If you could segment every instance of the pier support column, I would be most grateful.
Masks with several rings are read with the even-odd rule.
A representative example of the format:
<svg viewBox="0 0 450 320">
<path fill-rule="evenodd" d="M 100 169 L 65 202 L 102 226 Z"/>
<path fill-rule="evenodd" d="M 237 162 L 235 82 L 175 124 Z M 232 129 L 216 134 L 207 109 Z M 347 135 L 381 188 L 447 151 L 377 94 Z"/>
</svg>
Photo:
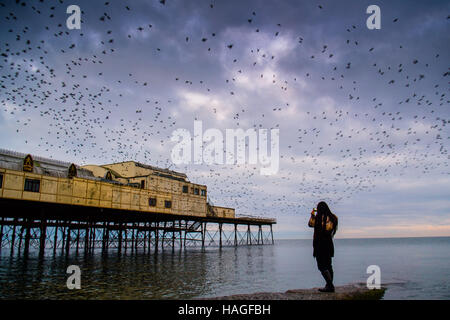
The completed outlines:
<svg viewBox="0 0 450 320">
<path fill-rule="evenodd" d="M 184 222 L 185 222 L 184 234 L 183 243 L 183 244 L 186 249 L 186 241 L 188 226 L 188 221 L 185 220 Z"/>
<path fill-rule="evenodd" d="M 135 235 L 135 225 L 133 222 L 131 225 L 131 251 L 133 252 L 135 248 L 135 241 L 137 237 L 137 235 Z"/>
<path fill-rule="evenodd" d="M 66 236 L 66 226 L 62 227 L 62 240 L 61 253 L 63 253 L 65 248 Z"/>
<path fill-rule="evenodd" d="M 103 227 L 101 229 L 101 244 L 102 250 L 103 252 L 106 248 L 105 242 L 106 240 L 106 233 L 108 229 L 108 226 L 107 222 L 103 222 Z"/>
<path fill-rule="evenodd" d="M 163 233 L 161 243 L 161 249 L 164 249 L 164 243 L 166 235 L 166 222 L 164 222 Z"/>
<path fill-rule="evenodd" d="M 272 227 L 272 223 L 270 226 L 270 231 L 272 240 L 272 244 L 274 244 L 273 234 Z"/>
<path fill-rule="evenodd" d="M 76 251 L 78 254 L 79 248 L 80 232 L 80 230 L 79 225 L 77 228 L 76 244 Z"/>
<path fill-rule="evenodd" d="M 127 251 L 128 247 L 128 223 L 125 223 L 125 225 L 123 229 L 125 233 L 124 241 L 125 243 L 125 252 Z"/>
<path fill-rule="evenodd" d="M 263 226 L 259 225 L 258 234 L 258 241 L 257 239 L 258 246 L 260 243 L 260 241 L 263 241 L 262 232 L 262 227 Z"/>
<path fill-rule="evenodd" d="M 234 224 L 234 244 L 236 247 L 238 243 L 237 238 L 237 224 Z"/>
<path fill-rule="evenodd" d="M 70 253 L 69 252 L 70 247 L 71 235 L 71 228 L 69 227 L 67 227 L 67 231 L 66 246 L 66 254 Z"/>
<path fill-rule="evenodd" d="M 89 226 L 86 226 L 85 230 L 84 228 L 84 253 L 88 253 L 89 247 Z"/>
<path fill-rule="evenodd" d="M 1 218 L 0 233 L 0 253 L 1 251 L 2 245 L 3 235 L 4 219 L 4 217 Z"/>
<path fill-rule="evenodd" d="M 152 239 L 152 224 L 150 221 L 149 225 L 148 236 L 148 243 L 149 253 L 151 252 L 152 242 L 151 243 Z"/>
<path fill-rule="evenodd" d="M 10 251 L 11 255 L 12 255 L 14 251 L 14 247 L 16 234 L 16 228 L 17 218 L 14 218 L 13 225 L 13 231 L 11 241 L 11 249 Z"/>
<path fill-rule="evenodd" d="M 202 221 L 202 233 L 201 231 L 202 235 L 202 248 L 204 248 L 205 244 L 206 228 L 206 224 L 208 223 L 204 222 L 204 224 Z"/>
<path fill-rule="evenodd" d="M 219 247 L 222 248 L 222 223 L 219 223 Z"/>
<path fill-rule="evenodd" d="M 24 246 L 24 254 L 27 254 L 29 251 L 29 246 L 31 234 L 31 228 L 30 221 L 27 220 L 26 223 L 27 224 L 26 227 L 25 241 Z"/>
<path fill-rule="evenodd" d="M 120 222 L 119 226 L 119 230 L 117 231 L 118 233 L 118 250 L 119 254 L 121 252 L 122 244 L 122 225 Z"/>
<path fill-rule="evenodd" d="M 109 225 L 110 227 L 110 222 L 106 222 L 105 221 L 104 226 L 105 247 L 106 251 L 109 247 L 110 230 Z"/>
<path fill-rule="evenodd" d="M 45 250 L 46 232 L 46 227 L 47 221 L 45 220 L 41 220 L 40 237 L 40 244 L 39 255 L 42 256 L 43 256 Z"/>
<path fill-rule="evenodd" d="M 155 253 L 157 253 L 159 246 L 159 222 L 156 222 L 155 225 Z"/>
<path fill-rule="evenodd" d="M 91 253 L 94 249 L 95 245 L 95 234 L 96 236 L 95 222 L 91 222 L 90 228 L 90 232 L 89 249 Z"/>
<path fill-rule="evenodd" d="M 174 251 L 175 239 L 175 221 L 172 221 L 172 248 Z"/>
<path fill-rule="evenodd" d="M 180 251 L 183 247 L 182 231 L 182 223 L 180 219 L 178 224 L 179 230 L 179 235 L 180 247 Z"/>
<path fill-rule="evenodd" d="M 147 232 L 148 234 L 147 227 L 148 227 L 147 224 L 148 223 L 144 223 L 143 240 L 143 245 L 144 253 L 146 252 L 147 244 Z"/>
<path fill-rule="evenodd" d="M 55 232 L 54 236 L 53 245 L 53 254 L 57 253 L 56 252 L 58 237 L 57 238 L 58 232 L 58 221 L 55 221 L 54 234 Z"/>
<path fill-rule="evenodd" d="M 251 233 L 250 224 L 248 224 L 247 235 L 247 245 L 250 245 L 248 244 L 252 245 L 251 238 Z"/>
<path fill-rule="evenodd" d="M 90 223 L 87 223 L 85 230 L 85 235 L 84 252 L 87 253 L 88 253 L 89 249 L 89 241 L 90 233 L 89 231 Z"/>
<path fill-rule="evenodd" d="M 19 240 L 18 246 L 19 254 L 22 247 L 23 234 L 25 226 L 24 223 L 25 225 L 25 221 L 23 218 L 22 223 L 21 227 L 20 225 Z"/>
</svg>

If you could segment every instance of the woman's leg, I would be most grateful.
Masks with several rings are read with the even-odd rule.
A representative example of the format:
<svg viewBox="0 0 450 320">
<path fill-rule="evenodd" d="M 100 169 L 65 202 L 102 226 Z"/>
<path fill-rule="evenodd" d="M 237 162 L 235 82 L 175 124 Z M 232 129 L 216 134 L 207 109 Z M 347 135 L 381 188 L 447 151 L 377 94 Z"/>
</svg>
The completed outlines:
<svg viewBox="0 0 450 320">
<path fill-rule="evenodd" d="M 324 292 L 334 292 L 333 277 L 333 272 L 331 262 L 331 257 L 329 256 L 318 256 L 317 259 L 316 257 L 319 270 L 324 278 L 326 282 L 326 284 L 325 288 L 321 289 L 319 289 L 319 291 Z"/>
</svg>

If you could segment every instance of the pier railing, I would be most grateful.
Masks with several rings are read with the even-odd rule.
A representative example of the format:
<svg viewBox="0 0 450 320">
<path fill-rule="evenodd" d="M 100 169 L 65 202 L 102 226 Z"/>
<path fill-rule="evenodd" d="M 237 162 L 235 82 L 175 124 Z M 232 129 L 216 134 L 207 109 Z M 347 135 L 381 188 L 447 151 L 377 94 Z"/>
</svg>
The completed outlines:
<svg viewBox="0 0 450 320">
<path fill-rule="evenodd" d="M 276 223 L 276 219 L 259 216 L 249 215 L 237 215 L 236 218 L 241 220 L 258 221 L 267 223 L 271 223 L 275 224 Z"/>
</svg>

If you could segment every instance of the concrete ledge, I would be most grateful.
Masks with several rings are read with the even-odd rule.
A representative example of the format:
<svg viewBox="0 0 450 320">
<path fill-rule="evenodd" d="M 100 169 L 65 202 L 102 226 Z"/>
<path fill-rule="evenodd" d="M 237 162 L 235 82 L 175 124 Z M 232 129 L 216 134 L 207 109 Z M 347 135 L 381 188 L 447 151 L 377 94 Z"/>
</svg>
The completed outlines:
<svg viewBox="0 0 450 320">
<path fill-rule="evenodd" d="M 380 300 L 384 295 L 386 288 L 369 290 L 365 284 L 358 283 L 356 284 L 352 284 L 340 286 L 335 286 L 335 293 L 323 293 L 318 291 L 319 288 L 303 289 L 297 289 L 289 290 L 283 293 L 281 292 L 261 292 L 249 294 L 238 294 L 234 295 L 210 298 L 206 298 L 205 300 Z"/>
</svg>

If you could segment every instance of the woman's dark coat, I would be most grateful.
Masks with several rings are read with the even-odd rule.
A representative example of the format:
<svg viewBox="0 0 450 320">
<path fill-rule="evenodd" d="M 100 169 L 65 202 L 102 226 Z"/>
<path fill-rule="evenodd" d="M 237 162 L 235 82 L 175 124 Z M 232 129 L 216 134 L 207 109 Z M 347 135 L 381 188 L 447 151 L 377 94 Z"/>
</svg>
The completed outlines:
<svg viewBox="0 0 450 320">
<path fill-rule="evenodd" d="M 332 231 L 328 231 L 320 227 L 319 218 L 320 220 L 319 214 L 314 218 L 315 219 L 311 218 L 308 225 L 311 227 L 314 227 L 313 246 L 313 256 L 315 257 L 319 256 L 324 257 L 334 257 L 334 246 L 332 238 Z"/>
</svg>

